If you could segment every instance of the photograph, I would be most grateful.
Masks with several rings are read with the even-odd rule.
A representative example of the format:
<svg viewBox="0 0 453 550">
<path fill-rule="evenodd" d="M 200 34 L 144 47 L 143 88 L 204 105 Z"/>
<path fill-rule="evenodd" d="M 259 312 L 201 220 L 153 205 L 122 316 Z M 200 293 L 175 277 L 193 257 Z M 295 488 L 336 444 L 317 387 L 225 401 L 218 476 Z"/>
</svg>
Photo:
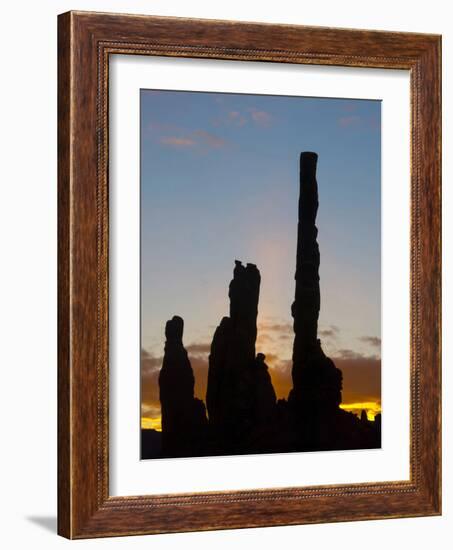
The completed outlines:
<svg viewBox="0 0 453 550">
<path fill-rule="evenodd" d="M 380 100 L 150 89 L 140 89 L 140 305 L 141 315 L 140 390 L 141 459 L 155 459 L 302 452 L 318 452 L 381 448 L 381 416 L 383 412 L 381 389 L 381 104 Z"/>
</svg>

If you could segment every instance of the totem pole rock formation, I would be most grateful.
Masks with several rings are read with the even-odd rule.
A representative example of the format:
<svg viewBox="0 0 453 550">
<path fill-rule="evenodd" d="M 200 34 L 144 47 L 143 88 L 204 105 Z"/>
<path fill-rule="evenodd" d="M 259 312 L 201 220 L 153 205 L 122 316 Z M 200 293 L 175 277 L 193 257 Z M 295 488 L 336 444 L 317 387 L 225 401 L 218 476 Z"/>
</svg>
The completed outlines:
<svg viewBox="0 0 453 550">
<path fill-rule="evenodd" d="M 295 335 L 293 353 L 293 373 L 297 374 L 298 368 L 313 352 L 315 348 L 319 347 L 319 342 L 317 338 L 318 320 L 320 308 L 320 296 L 319 275 L 320 255 L 317 239 L 318 231 L 315 224 L 319 203 L 316 177 L 317 155 L 313 153 L 302 153 L 300 159 L 300 187 L 298 209 L 298 218 L 295 286 L 295 300 L 292 306 L 292 314 L 294 321 L 294 329 Z"/>
<path fill-rule="evenodd" d="M 159 376 L 159 382 L 162 422 L 162 456 L 185 456 L 197 454 L 197 449 L 202 443 L 201 438 L 205 435 L 203 429 L 207 423 L 204 402 L 194 397 L 194 376 L 190 362 L 182 341 L 184 324 L 182 317 L 175 316 L 166 323 L 165 334 L 166 338 L 165 349 L 162 367 Z"/>
<path fill-rule="evenodd" d="M 289 396 L 289 402 L 298 422 L 300 422 L 303 444 L 308 448 L 323 448 L 324 441 L 328 446 L 332 438 L 332 426 L 341 401 L 342 373 L 324 353 L 317 335 L 320 306 L 320 296 L 319 275 L 320 255 L 317 239 L 318 231 L 315 224 L 318 208 L 318 190 L 316 177 L 317 153 L 303 152 L 300 158 L 300 189 L 298 213 L 298 220 L 295 300 L 292 306 L 293 325 L 295 334 L 293 349 L 293 362 L 292 373 L 293 387 Z"/>
<path fill-rule="evenodd" d="M 229 286 L 230 316 L 223 318 L 214 335 L 210 354 L 206 400 L 210 426 L 223 450 L 227 452 L 244 452 L 251 431 L 262 416 L 259 411 L 265 415 L 270 414 L 276 402 L 275 393 L 262 354 L 255 356 L 255 348 L 257 333 L 257 321 L 260 279 L 260 274 L 255 265 L 249 263 L 244 267 L 240 261 L 236 261 L 233 276 Z"/>
</svg>

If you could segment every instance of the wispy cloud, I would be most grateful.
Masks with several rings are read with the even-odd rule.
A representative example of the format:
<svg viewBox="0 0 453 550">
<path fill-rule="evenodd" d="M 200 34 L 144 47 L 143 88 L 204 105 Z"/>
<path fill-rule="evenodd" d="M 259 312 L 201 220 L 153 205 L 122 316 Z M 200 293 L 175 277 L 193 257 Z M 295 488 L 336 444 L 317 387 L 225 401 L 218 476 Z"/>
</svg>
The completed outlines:
<svg viewBox="0 0 453 550">
<path fill-rule="evenodd" d="M 264 321 L 258 324 L 258 330 L 267 333 L 277 333 L 282 336 L 294 338 L 293 324 L 290 322 L 280 322 Z M 319 328 L 318 333 L 321 337 L 328 338 L 334 338 L 338 336 L 340 331 L 339 327 L 335 325 L 328 325 L 330 326 Z"/>
<path fill-rule="evenodd" d="M 337 124 L 342 128 L 348 128 L 353 129 L 370 130 L 375 131 L 380 129 L 379 120 L 374 116 L 362 116 L 358 114 L 348 114 L 350 115 L 340 116 L 337 120 Z"/>
<path fill-rule="evenodd" d="M 226 146 L 226 140 L 208 132 L 200 129 L 199 130 L 195 130 L 184 135 L 176 136 L 162 136 L 159 140 L 161 144 L 168 146 L 180 148 L 218 149 Z"/>
<path fill-rule="evenodd" d="M 239 127 L 252 126 L 264 128 L 270 127 L 274 121 L 273 115 L 269 112 L 252 107 L 241 110 L 232 110 L 226 111 L 220 115 L 212 119 L 213 126 L 218 127 Z"/>
<path fill-rule="evenodd" d="M 141 353 L 141 406 L 142 416 L 155 416 L 160 413 L 159 391 L 158 380 L 159 372 L 162 365 L 162 357 L 158 357 L 142 348 Z"/>
<path fill-rule="evenodd" d="M 381 346 L 381 338 L 373 336 L 364 336 L 357 338 L 361 341 L 369 345 L 378 348 L 382 347 Z"/>
<path fill-rule="evenodd" d="M 141 363 L 142 373 L 152 373 L 161 367 L 162 357 L 157 357 L 153 355 L 153 354 L 142 348 L 141 351 Z"/>
<path fill-rule="evenodd" d="M 273 117 L 269 112 L 261 110 L 254 108 L 250 108 L 250 115 L 252 119 L 255 124 L 261 127 L 270 127 L 273 121 Z"/>
<path fill-rule="evenodd" d="M 210 353 L 211 345 L 208 343 L 193 343 L 186 346 L 186 351 L 187 349 L 188 354 L 199 355 L 205 355 Z"/>
<path fill-rule="evenodd" d="M 265 332 L 272 332 L 283 333 L 287 334 L 289 330 L 293 335 L 293 328 L 292 323 L 284 322 L 278 323 L 280 322 L 272 322 L 266 321 L 258 324 L 258 330 Z"/>
<path fill-rule="evenodd" d="M 168 136 L 165 136 L 160 139 L 160 144 L 161 142 L 164 146 L 165 145 L 176 147 L 181 147 L 183 148 L 188 147 L 192 147 L 197 144 L 196 143 L 193 139 L 181 137 L 172 136 L 166 137 Z"/>
<path fill-rule="evenodd" d="M 349 359 L 347 360 L 354 359 L 358 359 L 363 357 L 364 356 L 360 353 L 350 349 L 340 349 L 336 352 L 337 358 L 342 359 Z"/>
<path fill-rule="evenodd" d="M 335 338 L 338 336 L 339 332 L 339 328 L 335 325 L 331 325 L 325 328 L 320 328 L 318 331 L 319 336 L 323 338 Z"/>
<path fill-rule="evenodd" d="M 197 140 L 198 144 L 203 144 L 208 146 L 211 148 L 222 148 L 227 144 L 226 140 L 206 131 L 202 130 L 196 130 L 190 134 L 195 140 Z"/>
<path fill-rule="evenodd" d="M 267 342 L 274 342 L 274 337 L 267 333 L 260 333 L 258 337 L 258 342 L 256 342 L 261 344 Z"/>
<path fill-rule="evenodd" d="M 292 344 L 294 337 L 292 322 L 288 322 L 271 318 L 260 321 L 258 324 L 257 350 L 266 354 L 266 361 L 272 369 L 275 366 L 274 363 L 291 356 Z"/>
<path fill-rule="evenodd" d="M 233 124 L 240 127 L 245 125 L 247 121 L 246 117 L 243 115 L 238 111 L 230 111 L 227 116 L 228 116 L 228 120 Z"/>
<path fill-rule="evenodd" d="M 162 145 L 173 148 L 198 150 L 217 149 L 223 148 L 227 145 L 227 141 L 221 137 L 203 129 L 198 129 L 192 130 L 169 124 L 164 124 L 154 121 L 147 126 L 147 134 Z"/>
</svg>

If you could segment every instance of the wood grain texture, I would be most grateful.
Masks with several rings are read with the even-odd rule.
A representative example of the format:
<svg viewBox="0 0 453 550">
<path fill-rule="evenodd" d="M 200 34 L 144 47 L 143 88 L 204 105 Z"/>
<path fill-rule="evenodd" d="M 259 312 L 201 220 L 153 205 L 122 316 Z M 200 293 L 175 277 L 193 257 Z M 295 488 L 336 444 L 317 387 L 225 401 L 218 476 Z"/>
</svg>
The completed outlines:
<svg viewBox="0 0 453 550">
<path fill-rule="evenodd" d="M 59 127 L 58 132 L 59 246 L 59 361 L 58 380 L 59 403 L 58 532 L 65 537 L 76 538 L 356 520 L 440 514 L 440 307 L 441 147 L 440 124 L 440 37 L 426 34 L 399 33 L 142 16 L 71 12 L 59 16 Z M 410 70 L 411 80 L 411 425 L 410 481 L 193 494 L 126 497 L 109 497 L 108 482 L 108 62 L 110 54 L 135 54 L 366 67 Z"/>
<path fill-rule="evenodd" d="M 70 397 L 71 393 L 70 336 L 70 215 L 70 160 L 71 156 L 70 147 L 71 126 L 70 117 L 70 42 L 68 38 L 70 31 L 70 18 L 67 14 L 60 18 L 58 29 L 58 532 L 70 537 L 71 513 L 71 414 Z"/>
</svg>

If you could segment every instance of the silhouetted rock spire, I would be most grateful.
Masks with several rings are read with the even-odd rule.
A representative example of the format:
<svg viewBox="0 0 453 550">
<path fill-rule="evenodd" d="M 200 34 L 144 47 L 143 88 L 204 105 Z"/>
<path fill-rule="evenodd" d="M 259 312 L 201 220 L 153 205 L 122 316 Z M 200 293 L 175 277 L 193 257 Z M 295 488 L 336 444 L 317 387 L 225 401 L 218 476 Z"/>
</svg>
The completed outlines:
<svg viewBox="0 0 453 550">
<path fill-rule="evenodd" d="M 250 443 L 250 438 L 256 426 L 272 415 L 276 400 L 275 394 L 263 355 L 254 356 L 257 333 L 257 321 L 260 279 L 260 274 L 255 265 L 248 263 L 245 267 L 241 262 L 236 260 L 232 279 L 229 286 L 230 316 L 224 317 L 215 332 L 211 347 L 209 362 L 208 382 L 206 400 L 210 426 L 218 434 L 217 443 L 226 452 L 243 452 Z"/>
<path fill-rule="evenodd" d="M 236 260 L 232 279 L 229 286 L 230 317 L 223 318 L 214 335 L 209 360 L 207 395 L 206 399 L 210 424 L 217 430 L 225 448 L 235 449 L 251 421 L 251 404 L 250 395 L 253 373 L 252 369 L 255 358 L 255 346 L 257 331 L 257 320 L 260 278 L 260 273 L 254 264 L 243 265 Z"/>
<path fill-rule="evenodd" d="M 298 209 L 297 251 L 296 255 L 295 292 L 295 298 L 292 308 L 295 335 L 293 353 L 293 361 L 295 365 L 300 364 L 317 346 L 317 332 L 320 307 L 320 296 L 319 275 L 320 255 L 317 239 L 318 231 L 315 224 L 318 208 L 318 190 L 316 178 L 316 170 L 318 157 L 316 153 L 306 152 L 300 155 L 300 187 Z"/>
<path fill-rule="evenodd" d="M 329 445 L 332 440 L 336 415 L 341 399 L 342 373 L 324 353 L 317 335 L 320 300 L 319 274 L 320 256 L 317 238 L 318 231 L 315 224 L 318 208 L 318 190 L 316 177 L 317 153 L 303 152 L 300 158 L 300 190 L 298 211 L 299 215 L 298 223 L 295 300 L 292 306 L 293 323 L 295 335 L 293 349 L 293 366 L 292 370 L 293 388 L 290 393 L 289 400 L 300 428 L 303 445 L 309 448 L 323 448 L 324 444 Z"/>
<path fill-rule="evenodd" d="M 233 338 L 233 331 L 230 317 L 224 317 L 215 331 L 211 346 L 209 361 L 208 377 L 206 398 L 206 402 L 210 425 L 221 425 L 226 422 L 231 407 L 230 403 L 235 381 L 234 370 L 229 367 L 230 346 Z"/>
<path fill-rule="evenodd" d="M 159 376 L 159 381 L 163 436 L 162 443 L 162 452 L 164 456 L 187 456 L 187 452 L 197 455 L 196 451 L 200 436 L 204 435 L 201 429 L 207 423 L 204 402 L 194 397 L 194 377 L 191 365 L 182 341 L 184 323 L 181 317 L 175 316 L 166 323 L 165 333 L 166 337 L 165 350 L 162 367 Z"/>
</svg>

